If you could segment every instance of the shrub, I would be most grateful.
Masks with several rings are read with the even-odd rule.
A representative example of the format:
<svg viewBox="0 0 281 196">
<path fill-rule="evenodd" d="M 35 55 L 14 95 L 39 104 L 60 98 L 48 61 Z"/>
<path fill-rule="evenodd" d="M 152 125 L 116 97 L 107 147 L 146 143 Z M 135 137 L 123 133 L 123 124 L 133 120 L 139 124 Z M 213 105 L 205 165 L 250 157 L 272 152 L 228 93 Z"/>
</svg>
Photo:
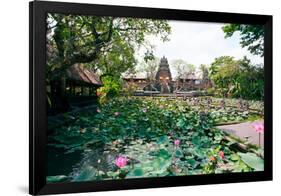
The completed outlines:
<svg viewBox="0 0 281 196">
<path fill-rule="evenodd" d="M 122 88 L 122 81 L 119 77 L 113 76 L 112 76 L 106 75 L 108 76 L 103 76 L 102 79 L 103 86 L 98 89 L 97 92 L 98 97 L 99 95 L 99 99 L 100 103 L 105 103 L 109 99 L 117 96 L 121 94 L 120 93 Z"/>
</svg>

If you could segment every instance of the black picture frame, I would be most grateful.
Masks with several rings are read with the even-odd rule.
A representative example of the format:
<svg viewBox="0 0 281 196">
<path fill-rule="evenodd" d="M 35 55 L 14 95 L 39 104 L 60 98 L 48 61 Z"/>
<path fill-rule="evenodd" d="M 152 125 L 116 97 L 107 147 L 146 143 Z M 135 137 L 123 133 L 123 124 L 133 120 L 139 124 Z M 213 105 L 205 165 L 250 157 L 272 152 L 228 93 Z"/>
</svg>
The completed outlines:
<svg viewBox="0 0 281 196">
<path fill-rule="evenodd" d="M 30 65 L 29 69 L 30 79 L 29 83 L 30 87 L 29 110 L 29 122 L 30 126 L 29 139 L 29 193 L 33 195 L 42 194 L 47 194 L 70 193 L 100 191 L 132 189 L 196 185 L 240 182 L 261 181 L 272 180 L 272 117 L 272 16 L 266 15 L 242 14 L 217 12 L 195 11 L 133 7 L 85 4 L 53 2 L 34 1 L 29 3 L 29 53 Z M 255 172 L 220 174 L 199 175 L 154 178 L 146 178 L 110 181 L 83 182 L 46 184 L 46 163 L 47 123 L 45 74 L 46 50 L 46 12 L 52 12 L 70 14 L 95 15 L 108 16 L 131 17 L 180 20 L 185 21 L 194 21 L 217 22 L 232 23 L 255 24 L 261 24 L 265 26 L 264 62 L 265 72 L 265 97 L 264 101 L 265 105 L 265 127 L 266 131 L 264 137 L 265 142 L 264 149 L 264 171 Z"/>
</svg>

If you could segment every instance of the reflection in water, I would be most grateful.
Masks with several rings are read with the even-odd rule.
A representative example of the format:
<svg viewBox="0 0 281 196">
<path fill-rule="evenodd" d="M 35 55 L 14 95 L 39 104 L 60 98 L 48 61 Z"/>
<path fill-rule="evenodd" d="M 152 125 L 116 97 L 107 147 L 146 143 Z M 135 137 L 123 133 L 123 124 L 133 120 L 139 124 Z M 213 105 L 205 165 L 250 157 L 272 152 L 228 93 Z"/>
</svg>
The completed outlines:
<svg viewBox="0 0 281 196">
<path fill-rule="evenodd" d="M 99 176 L 98 172 L 106 173 L 108 171 L 113 171 L 117 169 L 114 164 L 114 160 L 118 153 L 115 149 L 107 149 L 102 147 L 94 149 L 88 148 L 83 151 L 79 150 L 72 152 L 68 153 L 67 151 L 62 148 L 48 147 L 48 163 L 47 176 L 66 176 L 62 181 L 85 181 L 85 179 L 91 180 L 95 180 Z"/>
<path fill-rule="evenodd" d="M 47 176 L 65 175 L 70 173 L 71 171 L 72 173 L 73 165 L 77 164 L 82 157 L 83 151 L 79 150 L 70 153 L 66 153 L 66 151 L 62 148 L 48 147 L 47 150 L 48 159 L 47 164 Z"/>
</svg>

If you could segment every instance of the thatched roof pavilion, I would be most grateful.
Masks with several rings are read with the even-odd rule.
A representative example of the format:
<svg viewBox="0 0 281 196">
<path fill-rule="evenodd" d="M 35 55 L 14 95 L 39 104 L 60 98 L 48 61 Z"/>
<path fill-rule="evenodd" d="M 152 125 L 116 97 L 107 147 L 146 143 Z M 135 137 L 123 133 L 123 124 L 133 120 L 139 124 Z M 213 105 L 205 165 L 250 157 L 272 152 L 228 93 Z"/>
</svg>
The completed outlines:
<svg viewBox="0 0 281 196">
<path fill-rule="evenodd" d="M 69 68 L 66 72 L 67 72 L 67 80 L 68 80 L 76 84 L 76 85 L 91 86 L 102 86 L 102 83 L 99 76 L 97 75 L 93 69 L 84 67 L 82 64 L 75 64 Z"/>
</svg>

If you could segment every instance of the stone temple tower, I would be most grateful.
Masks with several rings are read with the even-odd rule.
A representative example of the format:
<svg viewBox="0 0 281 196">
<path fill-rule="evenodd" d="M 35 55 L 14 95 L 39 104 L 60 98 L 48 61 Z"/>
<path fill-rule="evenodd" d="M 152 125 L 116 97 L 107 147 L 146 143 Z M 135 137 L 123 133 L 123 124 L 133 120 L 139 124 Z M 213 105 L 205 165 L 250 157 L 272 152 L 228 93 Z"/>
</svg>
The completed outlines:
<svg viewBox="0 0 281 196">
<path fill-rule="evenodd" d="M 159 81 L 166 81 L 168 82 L 172 80 L 172 78 L 168 62 L 167 58 L 164 56 L 163 56 L 160 61 L 159 69 L 158 70 L 156 76 L 156 80 Z"/>
<path fill-rule="evenodd" d="M 156 76 L 156 80 L 158 84 L 160 92 L 163 93 L 171 93 L 172 91 L 172 84 L 171 86 L 172 77 L 168 62 L 167 58 L 164 56 L 163 56 L 160 61 L 159 69 L 158 70 Z"/>
</svg>

